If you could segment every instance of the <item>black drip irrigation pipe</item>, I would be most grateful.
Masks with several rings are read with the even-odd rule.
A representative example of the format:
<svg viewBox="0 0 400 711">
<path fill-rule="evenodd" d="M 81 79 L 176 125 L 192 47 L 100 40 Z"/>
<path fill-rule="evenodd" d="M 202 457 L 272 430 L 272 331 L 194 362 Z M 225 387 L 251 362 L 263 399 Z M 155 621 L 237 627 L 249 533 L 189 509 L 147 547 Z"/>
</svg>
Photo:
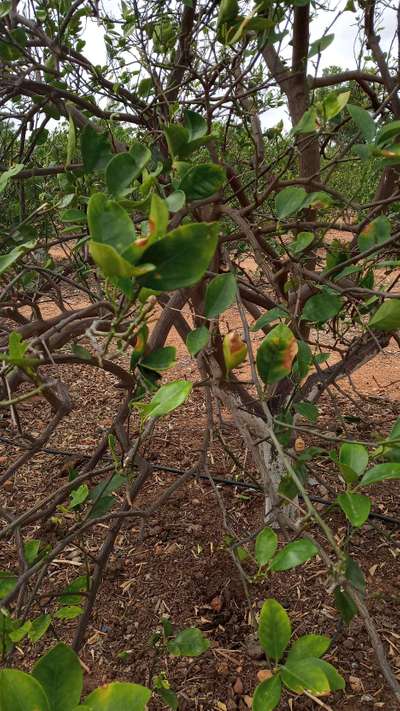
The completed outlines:
<svg viewBox="0 0 400 711">
<path fill-rule="evenodd" d="M 253 490 L 264 494 L 262 487 L 254 483 L 232 480 L 211 475 L 214 483 L 216 484 L 235 487 L 242 489 Z M 400 528 L 400 520 L 377 512 L 371 511 L 368 518 L 373 518 L 388 523 L 399 526 Z M 151 463 L 155 469 L 182 476 L 188 473 L 172 467 Z M 319 503 L 329 507 L 336 503 L 333 501 L 324 499 L 316 496 L 310 495 L 309 498 L 312 502 Z M 204 480 L 209 482 L 210 479 L 208 475 L 194 473 L 190 475 L 194 478 Z M 299 499 L 303 498 L 299 493 Z"/>
<path fill-rule="evenodd" d="M 235 487 L 244 490 L 250 490 L 264 493 L 262 487 L 252 482 L 238 481 L 216 476 L 212 476 L 213 482 L 219 485 Z M 48 448 L 42 448 L 40 452 L 52 455 L 74 457 L 82 457 L 82 459 L 90 459 L 90 455 L 78 452 L 61 451 L 56 449 Z M 377 512 L 371 511 L 368 517 L 400 527 L 400 520 Z M 173 467 L 149 462 L 156 470 L 170 473 L 177 476 L 183 476 L 188 473 Z M 310 494 L 309 498 L 312 502 L 321 504 L 325 506 L 331 506 L 335 504 L 334 501 L 311 495 Z M 210 477 L 206 474 L 192 473 L 191 478 L 200 479 L 210 483 Z M 0 441 L 16 446 L 21 447 L 21 445 L 16 445 L 9 439 L 0 436 Z M 301 494 L 298 498 L 302 499 Z"/>
</svg>

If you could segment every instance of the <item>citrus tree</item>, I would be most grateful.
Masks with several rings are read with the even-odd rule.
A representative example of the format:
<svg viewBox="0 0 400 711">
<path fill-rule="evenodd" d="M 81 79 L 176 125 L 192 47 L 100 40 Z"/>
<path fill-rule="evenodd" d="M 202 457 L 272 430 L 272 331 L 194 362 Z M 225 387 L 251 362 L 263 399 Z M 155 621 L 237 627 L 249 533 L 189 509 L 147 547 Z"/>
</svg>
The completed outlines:
<svg viewBox="0 0 400 711">
<path fill-rule="evenodd" d="M 315 462 L 331 456 L 338 469 L 336 506 L 355 530 L 367 521 L 370 511 L 369 486 L 400 477 L 398 426 L 367 443 L 321 438 L 316 425 L 319 399 L 387 346 L 400 327 L 398 268 L 400 129 L 397 40 L 382 46 L 378 27 L 395 16 L 384 2 L 347 2 L 336 15 L 331 5 L 302 0 L 247 2 L 232 0 L 165 2 L 128 0 L 120 5 L 65 0 L 0 2 L 1 174 L 1 224 L 2 406 L 8 413 L 11 432 L 21 450 L 0 477 L 5 490 L 0 537 L 13 537 L 18 553 L 14 571 L 3 572 L 0 582 L 5 652 L 9 653 L 19 634 L 35 640 L 51 624 L 50 614 L 37 616 L 36 600 L 50 564 L 71 543 L 82 541 L 94 530 L 107 531 L 88 567 L 88 574 L 76 580 L 55 613 L 60 619 L 79 617 L 73 648 L 81 647 L 106 567 L 119 532 L 127 520 L 147 521 L 189 477 L 207 471 L 207 452 L 221 415 L 228 413 L 251 455 L 265 498 L 265 525 L 256 542 L 255 558 L 265 575 L 297 566 L 319 554 L 327 569 L 328 586 L 345 621 L 361 614 L 386 681 L 399 700 L 400 690 L 364 600 L 363 571 L 337 541 L 323 514 L 313 506 L 307 481 Z M 74 407 L 60 367 L 81 365 L 106 371 L 117 379 L 122 401 L 114 420 L 67 483 L 51 485 L 46 496 L 21 509 L 7 505 L 7 485 L 41 451 Z M 159 420 L 186 402 L 201 385 L 207 411 L 200 457 L 149 507 L 136 502 L 155 470 L 145 451 Z M 341 11 L 358 26 L 357 63 L 345 71 L 319 71 L 324 51 L 335 42 L 335 23 Z M 165 344 L 172 328 L 177 330 L 199 370 L 198 380 L 168 380 L 166 371 L 177 362 L 175 349 Z M 45 399 L 49 419 L 35 436 L 20 421 L 19 405 L 33 396 Z M 69 517 L 68 531 L 48 548 L 28 536 L 33 523 L 40 527 L 57 514 Z M 108 61 L 102 66 L 88 58 L 84 29 L 89 25 L 103 32 Z M 330 674 L 320 666 L 319 680 L 311 687 L 305 670 L 296 687 L 325 693 Z M 79 291 L 87 302 L 83 308 L 67 308 L 64 295 L 66 285 Z M 223 314 L 235 303 L 240 327 L 227 332 Z M 269 109 L 282 106 L 282 121 L 266 129 Z M 46 318 L 41 305 L 50 297 L 59 307 L 60 314 Z M 300 432 L 314 435 L 316 447 L 305 447 Z M 287 544 L 277 551 L 276 526 L 283 532 Z M 54 247 L 66 248 L 62 263 L 54 262 Z M 326 32 L 311 42 L 309 33 L 326 24 Z M 240 262 L 243 254 L 250 258 L 251 268 Z M 342 172 L 350 177 L 342 191 Z"/>
</svg>

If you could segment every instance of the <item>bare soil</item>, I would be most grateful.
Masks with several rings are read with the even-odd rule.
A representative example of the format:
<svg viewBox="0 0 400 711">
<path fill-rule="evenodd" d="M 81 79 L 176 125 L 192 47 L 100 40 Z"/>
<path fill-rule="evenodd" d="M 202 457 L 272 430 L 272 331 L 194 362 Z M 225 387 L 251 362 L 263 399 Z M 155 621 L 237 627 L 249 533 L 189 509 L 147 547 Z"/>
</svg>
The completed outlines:
<svg viewBox="0 0 400 711">
<path fill-rule="evenodd" d="M 179 697 L 180 709 L 231 711 L 250 708 L 253 691 L 267 665 L 255 643 L 248 606 L 238 572 L 224 544 L 224 531 L 220 506 L 214 491 L 206 481 L 192 480 L 176 493 L 142 532 L 136 526 L 126 525 L 121 533 L 98 598 L 96 610 L 81 657 L 86 669 L 86 689 L 117 679 L 152 685 L 152 677 L 163 670 Z M 361 620 L 356 617 L 347 628 L 340 624 L 331 593 L 327 593 L 324 567 L 318 557 L 301 568 L 262 579 L 248 587 L 254 613 L 267 597 L 276 597 L 289 611 L 295 635 L 313 632 L 329 634 L 334 639 L 327 657 L 346 678 L 346 691 L 318 700 L 286 694 L 279 710 L 328 709 L 347 711 L 397 708 L 379 671 Z M 399 519 L 399 526 L 372 519 L 351 538 L 344 518 L 335 511 L 326 516 L 340 542 L 347 538 L 348 552 L 360 563 L 367 580 L 366 600 L 391 662 L 400 680 L 400 519 L 398 482 L 374 488 L 373 510 Z M 400 361 L 396 343 L 354 374 L 352 381 L 342 380 L 340 389 L 322 397 L 318 427 L 324 432 L 361 438 L 389 431 L 400 412 Z M 87 366 L 61 367 L 57 369 L 70 391 L 76 409 L 61 423 L 48 447 L 87 454 L 110 424 L 122 397 L 113 376 Z M 201 389 L 195 389 L 189 403 L 159 422 L 145 455 L 155 463 L 184 470 L 195 462 L 205 423 L 205 407 Z M 20 509 L 68 478 L 69 457 L 41 453 L 22 471 L 6 494 L 5 505 Z M 229 487 L 219 487 L 229 523 L 240 539 L 262 527 L 263 498 L 256 492 Z M 210 650 L 200 657 L 190 660 L 170 657 L 154 636 L 166 614 L 178 630 L 191 625 L 201 628 L 211 642 Z M 248 480 L 252 473 L 251 459 L 236 431 L 226 422 L 223 435 L 242 466 L 236 466 L 217 439 L 212 444 L 209 461 L 211 473 L 224 477 Z M 51 567 L 45 590 L 58 588 L 86 570 L 82 552 L 72 545 Z M 311 493 L 330 500 L 340 486 L 334 465 L 316 467 Z M 48 411 L 39 399 L 21 405 L 22 424 L 34 435 L 46 424 Z M 177 348 L 178 364 L 167 377 L 197 378 L 195 365 L 176 333 L 168 341 Z M 158 470 L 145 487 L 138 504 L 153 502 L 174 479 L 171 474 Z M 14 437 L 8 414 L 0 420 L 0 468 L 4 468 L 20 449 L 1 442 Z M 21 643 L 12 662 L 27 667 L 53 641 L 51 631 L 34 649 Z M 11 542 L 0 550 L 0 569 L 8 568 L 15 557 Z M 55 623 L 54 633 L 63 638 L 71 639 L 76 622 Z M 44 534 L 33 526 L 30 535 L 54 542 L 63 532 L 51 528 Z M 235 308 L 224 316 L 228 329 L 241 325 Z M 95 552 L 104 531 L 99 527 L 85 550 Z M 71 309 L 84 304 L 79 294 L 70 293 Z M 42 612 L 55 609 L 44 596 L 40 605 Z M 47 318 L 58 311 L 50 303 L 44 308 Z M 150 710 L 166 708 L 153 696 Z M 138 426 L 137 417 L 132 416 L 132 433 Z M 320 444 L 304 434 L 306 444 Z"/>
</svg>

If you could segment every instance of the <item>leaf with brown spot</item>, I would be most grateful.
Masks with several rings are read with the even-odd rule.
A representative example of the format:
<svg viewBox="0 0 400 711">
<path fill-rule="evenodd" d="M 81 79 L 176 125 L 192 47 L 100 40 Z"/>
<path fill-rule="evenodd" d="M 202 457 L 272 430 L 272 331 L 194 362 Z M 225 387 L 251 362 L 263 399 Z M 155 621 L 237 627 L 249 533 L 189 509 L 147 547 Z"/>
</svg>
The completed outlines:
<svg viewBox="0 0 400 711">
<path fill-rule="evenodd" d="M 262 342 L 257 352 L 256 361 L 258 373 L 265 384 L 269 384 L 277 382 L 288 375 L 291 371 L 293 363 L 298 351 L 298 346 L 297 341 L 291 330 L 284 324 L 279 324 L 271 330 Z"/>
</svg>

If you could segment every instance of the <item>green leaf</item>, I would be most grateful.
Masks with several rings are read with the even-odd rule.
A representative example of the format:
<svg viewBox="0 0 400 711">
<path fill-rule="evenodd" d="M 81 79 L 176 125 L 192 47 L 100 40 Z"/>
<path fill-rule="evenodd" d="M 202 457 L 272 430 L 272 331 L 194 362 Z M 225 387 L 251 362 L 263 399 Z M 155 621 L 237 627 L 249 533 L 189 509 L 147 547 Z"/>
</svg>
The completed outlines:
<svg viewBox="0 0 400 711">
<path fill-rule="evenodd" d="M 287 687 L 292 691 L 296 693 L 301 693 L 305 690 L 315 694 L 323 694 L 330 691 L 328 679 L 320 665 L 316 664 L 314 658 L 310 657 L 305 659 L 295 659 L 291 661 L 288 660 L 285 665 L 281 670 L 282 680 Z"/>
<path fill-rule="evenodd" d="M 74 355 L 80 359 L 84 361 L 91 361 L 92 359 L 92 354 L 87 349 L 83 347 L 79 344 L 75 343 L 71 344 L 71 350 Z"/>
<path fill-rule="evenodd" d="M 362 570 L 357 561 L 352 558 L 348 556 L 346 561 L 346 565 L 345 574 L 346 578 L 357 590 L 363 594 L 365 593 L 366 585 L 365 578 Z"/>
<path fill-rule="evenodd" d="M 361 253 L 375 246 L 383 244 L 390 238 L 391 226 L 390 221 L 385 216 L 379 216 L 367 225 L 358 236 L 358 246 Z"/>
<path fill-rule="evenodd" d="M 275 599 L 271 598 L 264 602 L 260 613 L 260 617 L 258 633 L 260 644 L 269 657 L 277 661 L 281 658 L 287 646 L 291 636 L 291 624 L 286 611 Z"/>
<path fill-rule="evenodd" d="M 257 535 L 255 545 L 255 557 L 258 565 L 262 566 L 266 565 L 275 553 L 278 545 L 278 538 L 276 533 L 270 527 L 266 527 Z"/>
<path fill-rule="evenodd" d="M 316 131 L 317 127 L 317 113 L 316 108 L 312 106 L 310 109 L 306 110 L 302 117 L 293 129 L 293 134 L 302 133 L 311 133 Z"/>
<path fill-rule="evenodd" d="M 318 554 L 318 550 L 314 543 L 308 539 L 299 539 L 285 545 L 283 549 L 279 551 L 270 564 L 270 569 L 274 571 L 282 571 L 290 569 L 302 564 L 309 560 Z"/>
<path fill-rule="evenodd" d="M 90 587 L 90 577 L 87 575 L 79 576 L 66 586 L 59 598 L 59 602 L 63 605 L 79 605 L 82 596 L 76 593 L 87 592 Z M 96 490 L 94 489 L 91 494 Z"/>
<path fill-rule="evenodd" d="M 209 338 L 209 331 L 205 326 L 201 326 L 196 329 L 188 333 L 186 340 L 186 345 L 191 356 L 194 356 L 207 346 Z"/>
<path fill-rule="evenodd" d="M 337 502 L 344 513 L 345 513 L 346 517 L 354 527 L 359 527 L 363 525 L 368 518 L 371 507 L 371 502 L 368 497 L 360 494 L 344 492 L 337 497 Z"/>
<path fill-rule="evenodd" d="M 71 509 L 75 508 L 83 503 L 87 498 L 89 494 L 89 489 L 86 484 L 82 484 L 75 490 L 71 491 L 69 508 Z"/>
<path fill-rule="evenodd" d="M 236 297 L 237 286 L 235 276 L 230 273 L 225 274 L 219 274 L 212 279 L 207 286 L 205 297 L 205 316 L 210 319 L 219 315 L 232 305 Z"/>
<path fill-rule="evenodd" d="M 178 188 L 184 192 L 188 201 L 205 199 L 215 194 L 224 184 L 226 180 L 226 175 L 225 171 L 221 166 L 211 163 L 207 163 L 193 166 L 185 173 Z"/>
<path fill-rule="evenodd" d="M 329 120 L 333 118 L 341 112 L 348 102 L 351 92 L 347 91 L 339 94 L 333 93 L 328 94 L 323 101 L 323 108 L 324 114 L 326 119 Z"/>
<path fill-rule="evenodd" d="M 388 480 L 395 480 L 400 479 L 400 463 L 394 462 L 387 462 L 389 463 L 378 464 L 364 474 L 359 485 L 364 486 Z"/>
<path fill-rule="evenodd" d="M 374 121 L 372 117 L 369 112 L 362 108 L 358 106 L 352 104 L 348 104 L 347 108 L 354 122 L 361 133 L 366 142 L 370 143 L 374 140 L 376 132 L 376 126 Z"/>
<path fill-rule="evenodd" d="M 218 231 L 219 227 L 217 223 L 194 223 L 181 226 L 169 233 L 166 238 L 154 244 L 147 249 L 137 266 L 143 263 L 149 263 L 155 266 L 155 271 L 138 277 L 138 281 L 141 285 L 152 289 L 168 291 L 193 285 L 199 281 L 204 274 L 216 249 L 218 238 Z"/>
<path fill-rule="evenodd" d="M 167 414 L 174 410 L 186 401 L 192 389 L 192 383 L 185 380 L 178 380 L 162 386 L 157 392 L 149 403 L 145 404 L 137 402 L 132 404 L 140 411 L 143 422 L 151 417 L 159 417 Z"/>
<path fill-rule="evenodd" d="M 32 241 L 16 247 L 6 254 L 0 255 L 0 275 L 6 271 L 17 262 L 19 258 L 27 252 L 34 248 L 36 244 L 36 240 Z"/>
<path fill-rule="evenodd" d="M 17 643 L 24 639 L 28 633 L 31 628 L 32 623 L 28 619 L 25 623 L 20 626 L 9 632 L 9 637 L 12 642 Z"/>
<path fill-rule="evenodd" d="M 384 125 L 379 132 L 376 138 L 376 144 L 378 147 L 382 147 L 393 142 L 400 133 L 400 120 L 395 120 Z"/>
<path fill-rule="evenodd" d="M 151 696 L 151 691 L 145 687 L 137 684 L 120 682 L 114 682 L 100 687 L 87 696 L 84 703 L 93 711 L 145 711 L 148 702 Z"/>
<path fill-rule="evenodd" d="M 156 692 L 162 699 L 165 704 L 174 711 L 178 711 L 179 706 L 178 703 L 178 698 L 175 692 L 168 688 L 157 687 Z"/>
<path fill-rule="evenodd" d="M 306 634 L 295 641 L 289 651 L 287 659 L 289 661 L 296 659 L 302 659 L 310 657 L 314 657 L 318 658 L 324 655 L 330 647 L 331 641 L 329 638 L 323 635 L 310 634 Z"/>
<path fill-rule="evenodd" d="M 76 146 L 76 136 L 75 125 L 72 117 L 70 114 L 69 119 L 69 125 L 67 143 L 67 147 L 66 164 L 67 166 L 71 164 L 75 150 Z"/>
<path fill-rule="evenodd" d="M 167 196 L 166 201 L 168 208 L 170 212 L 174 213 L 180 210 L 184 206 L 186 201 L 186 197 L 185 193 L 181 190 L 177 190 Z"/>
<path fill-rule="evenodd" d="M 281 220 L 299 211 L 303 206 L 307 198 L 307 194 L 303 187 L 294 187 L 288 186 L 278 193 L 275 199 L 275 207 L 278 218 Z"/>
<path fill-rule="evenodd" d="M 146 166 L 150 161 L 152 156 L 151 152 L 149 148 L 143 144 L 138 142 L 134 142 L 131 147 L 129 153 L 133 159 L 135 163 L 135 178 L 140 176 Z"/>
<path fill-rule="evenodd" d="M 110 200 L 102 193 L 96 193 L 90 197 L 88 205 L 88 217 L 89 231 L 91 236 L 94 241 L 110 245 L 121 255 L 126 254 L 136 238 L 136 235 L 133 223 L 128 214 L 116 201 Z"/>
<path fill-rule="evenodd" d="M 254 332 L 263 329 L 267 326 L 272 322 L 281 318 L 288 318 L 289 314 L 284 308 L 278 307 L 274 307 L 258 318 L 254 324 L 250 327 L 250 331 Z"/>
<path fill-rule="evenodd" d="M 0 195 L 4 191 L 10 179 L 15 176 L 24 168 L 24 164 L 16 164 L 10 168 L 6 171 L 0 175 Z"/>
<path fill-rule="evenodd" d="M 5 2 L 0 2 L 0 18 L 2 18 L 6 16 L 10 11 L 12 7 L 12 3 L 11 2 L 3 1 Z"/>
<path fill-rule="evenodd" d="M 355 443 L 345 443 L 340 447 L 339 454 L 339 465 L 341 473 L 344 479 L 348 484 L 358 480 L 358 478 L 365 470 L 368 464 L 368 450 L 363 445 Z"/>
<path fill-rule="evenodd" d="M 207 133 L 207 123 L 205 119 L 199 114 L 191 110 L 184 110 L 184 125 L 188 132 L 189 141 L 192 141 L 196 139 L 201 138 Z"/>
<path fill-rule="evenodd" d="M 388 331 L 394 331 L 400 328 L 400 300 L 396 299 L 387 299 L 377 310 L 370 320 L 368 326 L 377 330 Z"/>
<path fill-rule="evenodd" d="M 37 558 L 40 548 L 42 542 L 38 539 L 32 539 L 25 541 L 23 547 L 24 557 L 28 565 L 31 566 Z"/>
<path fill-rule="evenodd" d="M 17 577 L 8 571 L 0 571 L 0 600 L 5 597 L 14 590 L 17 582 Z"/>
<path fill-rule="evenodd" d="M 158 372 L 166 370 L 172 366 L 176 361 L 176 347 L 167 346 L 167 347 L 160 348 L 152 352 L 141 361 L 141 365 L 151 370 Z"/>
<path fill-rule="evenodd" d="M 347 592 L 343 590 L 338 586 L 334 589 L 334 595 L 336 607 L 341 615 L 345 623 L 349 624 L 353 618 L 357 613 L 357 608 L 351 597 L 349 596 Z"/>
<path fill-rule="evenodd" d="M 111 148 L 106 133 L 97 132 L 93 126 L 89 122 L 82 131 L 80 140 L 81 146 L 81 150 L 85 173 L 103 170 L 112 157 Z"/>
<path fill-rule="evenodd" d="M 334 34 L 327 34 L 311 43 L 308 55 L 309 58 L 321 53 L 325 49 L 331 44 L 335 36 Z"/>
<path fill-rule="evenodd" d="M 44 635 L 49 627 L 51 623 L 51 615 L 47 614 L 44 614 L 32 621 L 30 629 L 28 632 L 28 636 L 31 642 L 34 643 L 41 639 Z"/>
<path fill-rule="evenodd" d="M 299 254 L 310 246 L 314 240 L 314 234 L 311 232 L 300 232 L 295 239 L 288 247 L 289 252 L 295 255 Z"/>
<path fill-rule="evenodd" d="M 86 222 L 86 214 L 80 210 L 75 208 L 70 208 L 63 211 L 60 215 L 60 219 L 64 222 Z"/>
<path fill-rule="evenodd" d="M 296 360 L 293 367 L 293 373 L 300 379 L 304 378 L 307 374 L 312 363 L 313 358 L 310 347 L 304 341 L 298 340 L 298 351 Z"/>
<path fill-rule="evenodd" d="M 325 291 L 322 291 L 310 297 L 306 302 L 303 309 L 302 314 L 302 319 L 309 321 L 322 324 L 336 316 L 342 308 L 343 302 L 341 298 Z"/>
<path fill-rule="evenodd" d="M 322 659 L 314 659 L 314 664 L 322 670 L 328 680 L 330 691 L 336 691 L 345 689 L 345 681 L 344 679 L 331 664 Z"/>
<path fill-rule="evenodd" d="M 272 329 L 263 340 L 257 351 L 256 362 L 258 373 L 265 384 L 275 383 L 290 374 L 293 362 L 298 350 L 297 342 L 291 330 L 284 324 L 279 324 Z"/>
<path fill-rule="evenodd" d="M 164 129 L 164 133 L 166 137 L 168 148 L 170 153 L 173 158 L 180 158 L 185 156 L 187 145 L 189 141 L 189 133 L 188 129 L 181 126 L 171 125 Z"/>
<path fill-rule="evenodd" d="M 79 616 L 83 613 L 83 608 L 79 606 L 73 605 L 68 606 L 64 606 L 59 609 L 54 615 L 55 618 L 63 620 L 68 619 L 74 619 Z"/>
<path fill-rule="evenodd" d="M 270 678 L 265 680 L 257 686 L 254 693 L 252 707 L 253 711 L 272 711 L 276 708 L 280 701 L 281 695 L 281 681 L 278 673 Z"/>
<path fill-rule="evenodd" d="M 46 654 L 40 658 L 33 668 L 32 674 L 41 685 L 46 693 L 50 706 L 51 711 L 69 711 L 79 704 L 80 697 L 83 685 L 83 675 L 79 659 L 75 652 L 69 647 L 63 643 L 59 643 Z"/>
<path fill-rule="evenodd" d="M 168 642 L 167 647 L 169 652 L 174 656 L 181 656 L 196 657 L 208 650 L 210 646 L 210 642 L 205 638 L 200 630 L 196 628 L 188 628 L 178 633 L 176 637 Z"/>
<path fill-rule="evenodd" d="M 1 711 L 51 711 L 46 695 L 38 681 L 30 675 L 15 669 L 4 669 L 0 671 L 0 707 Z"/>
<path fill-rule="evenodd" d="M 151 77 L 145 77 L 139 82 L 138 89 L 138 95 L 145 98 L 149 96 L 152 92 L 154 88 L 154 86 L 153 81 Z"/>
<path fill-rule="evenodd" d="M 114 198 L 124 194 L 131 185 L 133 181 L 138 175 L 138 168 L 135 160 L 131 153 L 121 153 L 116 155 L 108 162 L 105 173 L 107 189 Z"/>
<path fill-rule="evenodd" d="M 319 413 L 317 406 L 313 403 L 304 401 L 305 402 L 299 402 L 294 404 L 295 410 L 301 415 L 307 419 L 312 422 L 316 422 L 318 417 Z"/>
</svg>

